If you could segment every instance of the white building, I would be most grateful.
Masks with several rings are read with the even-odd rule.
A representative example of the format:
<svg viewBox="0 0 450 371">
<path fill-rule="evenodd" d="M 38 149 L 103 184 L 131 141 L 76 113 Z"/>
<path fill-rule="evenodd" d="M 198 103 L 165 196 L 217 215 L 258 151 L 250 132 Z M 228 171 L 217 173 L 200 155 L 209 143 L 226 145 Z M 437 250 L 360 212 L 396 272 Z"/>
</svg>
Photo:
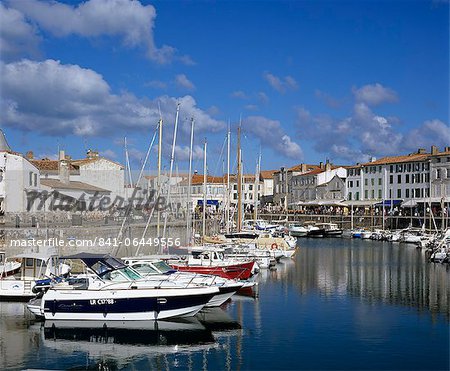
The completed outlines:
<svg viewBox="0 0 450 371">
<path fill-rule="evenodd" d="M 260 199 L 262 205 L 271 204 L 273 204 L 274 200 L 273 201 L 274 195 L 274 176 L 275 170 L 262 170 L 264 171 L 260 171 L 260 182 L 261 186 Z"/>
<path fill-rule="evenodd" d="M 403 200 L 416 199 L 422 199 L 429 196 L 430 188 L 430 154 L 423 149 L 419 149 L 416 153 L 400 156 L 385 157 L 378 160 L 372 159 L 370 162 L 353 166 L 348 168 L 347 186 L 348 200 L 375 201 L 387 200 L 394 204 L 399 203 Z"/>
<path fill-rule="evenodd" d="M 431 165 L 431 197 L 437 201 L 443 198 L 447 198 L 446 203 L 450 197 L 450 147 L 445 147 L 443 152 L 439 152 L 437 147 L 433 146 L 432 148 Z"/>
<path fill-rule="evenodd" d="M 280 170 L 274 172 L 273 177 L 274 180 L 273 185 L 274 193 L 273 200 L 274 204 L 284 207 L 285 205 L 289 205 L 293 201 L 292 194 L 292 178 L 298 175 L 306 173 L 323 166 L 323 164 L 318 165 L 304 164 L 303 163 L 289 168 L 282 167 Z"/>
<path fill-rule="evenodd" d="M 336 177 L 344 180 L 347 176 L 347 169 L 341 166 L 334 166 L 328 162 L 324 165 L 321 163 L 319 167 L 308 172 L 298 175 L 292 177 L 291 182 L 292 191 L 291 192 L 291 205 L 300 202 L 313 201 L 319 199 L 319 195 L 322 200 L 325 195 L 332 197 L 330 193 L 326 191 L 323 187 L 318 189 L 318 187 L 328 184 Z M 337 198 L 337 195 L 342 195 L 342 189 L 341 192 L 335 192 L 332 196 Z M 338 191 L 343 187 L 338 187 L 337 191 Z M 335 179 L 335 183 L 339 181 Z"/>
<path fill-rule="evenodd" d="M 26 212 L 28 203 L 27 198 L 27 192 L 32 191 L 38 191 L 40 187 L 39 171 L 36 167 L 20 154 L 13 152 L 7 143 L 2 131 L 0 129 L 0 214 L 11 212 Z M 35 211 L 37 205 L 32 205 L 31 211 Z"/>
<path fill-rule="evenodd" d="M 76 188 L 80 190 L 84 188 L 88 193 L 96 189 L 103 194 L 107 194 L 113 201 L 118 197 L 122 198 L 125 197 L 124 175 L 124 169 L 122 165 L 108 159 L 99 156 L 97 152 L 88 150 L 86 158 L 75 160 L 65 155 L 65 151 L 60 151 L 58 160 L 43 159 L 39 160 L 34 159 L 32 152 L 28 152 L 27 156 L 31 162 L 40 170 L 40 175 L 43 182 L 49 180 L 58 180 L 63 183 L 72 182 L 77 182 Z M 53 187 L 57 185 L 53 182 L 46 182 L 47 189 L 51 183 Z M 53 189 L 58 189 L 59 186 Z"/>
</svg>

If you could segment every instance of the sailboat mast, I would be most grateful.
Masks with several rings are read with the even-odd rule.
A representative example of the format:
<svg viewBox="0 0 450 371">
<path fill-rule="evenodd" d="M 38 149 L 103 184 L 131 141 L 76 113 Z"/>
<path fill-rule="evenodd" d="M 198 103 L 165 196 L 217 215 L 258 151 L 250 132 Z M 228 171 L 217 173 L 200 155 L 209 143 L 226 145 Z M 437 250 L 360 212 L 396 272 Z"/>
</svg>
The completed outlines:
<svg viewBox="0 0 450 371">
<path fill-rule="evenodd" d="M 241 142 L 241 138 L 240 140 L 241 132 L 241 122 L 238 127 L 237 144 L 237 166 L 238 172 L 237 176 L 238 194 L 238 206 L 237 204 L 238 209 L 237 226 L 237 231 L 240 232 L 242 227 L 242 179 L 241 175 L 242 171 L 241 166 L 241 148 L 240 150 Z"/>
<path fill-rule="evenodd" d="M 230 234 L 230 139 L 231 135 L 230 130 L 230 125 L 228 126 L 227 141 L 227 175 L 226 196 L 226 205 L 225 214 L 226 232 Z"/>
<path fill-rule="evenodd" d="M 254 219 L 257 220 L 258 216 L 258 189 L 260 174 L 260 173 L 261 153 L 260 152 L 258 159 L 256 167 L 255 177 L 254 190 Z"/>
<path fill-rule="evenodd" d="M 161 174 L 162 152 L 162 141 L 163 127 L 162 129 L 163 123 L 162 118 L 160 118 L 159 122 L 159 126 L 158 157 L 158 163 L 157 184 L 158 190 L 157 194 L 160 194 L 161 190 Z M 157 237 L 160 237 L 160 224 L 161 214 L 159 209 L 158 207 L 157 214 Z"/>
<path fill-rule="evenodd" d="M 191 126 L 190 141 L 189 164 L 188 184 L 187 203 L 187 220 L 186 243 L 189 244 L 191 237 L 192 209 L 193 205 L 191 205 L 191 198 L 192 176 L 192 165 L 193 151 L 194 129 L 194 118 L 191 118 Z"/>
<path fill-rule="evenodd" d="M 175 154 L 175 150 L 177 134 L 178 121 L 179 115 L 179 111 L 180 103 L 177 104 L 175 123 L 174 128 L 174 130 L 172 148 L 171 154 L 170 165 L 169 175 L 168 192 L 167 198 L 168 200 L 168 205 L 170 209 L 171 207 L 171 180 L 173 172 L 173 167 Z M 164 221 L 163 234 L 163 238 L 167 237 L 166 236 L 167 219 L 168 213 L 166 213 Z"/>
<path fill-rule="evenodd" d="M 203 179 L 203 206 L 202 211 L 203 217 L 202 224 L 202 228 L 203 238 L 206 234 L 206 205 L 207 199 L 206 195 L 207 191 L 207 184 L 206 186 L 207 180 L 207 162 L 206 158 L 207 148 L 207 142 L 205 137 L 204 146 L 204 164 L 203 168 L 204 172 Z"/>
<path fill-rule="evenodd" d="M 129 155 L 127 145 L 127 139 L 125 135 L 124 140 L 125 157 L 126 163 L 127 173 L 129 180 L 129 185 L 132 189 L 133 187 L 133 183 L 132 179 L 131 170 L 129 159 Z"/>
</svg>

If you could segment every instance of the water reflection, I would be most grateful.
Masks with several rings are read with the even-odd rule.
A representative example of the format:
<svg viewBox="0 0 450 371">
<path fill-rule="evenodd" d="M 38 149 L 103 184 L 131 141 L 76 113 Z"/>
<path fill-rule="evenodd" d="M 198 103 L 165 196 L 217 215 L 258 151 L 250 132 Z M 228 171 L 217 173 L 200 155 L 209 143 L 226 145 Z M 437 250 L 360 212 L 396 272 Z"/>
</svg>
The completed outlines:
<svg viewBox="0 0 450 371">
<path fill-rule="evenodd" d="M 301 248 L 295 260 L 285 260 L 274 270 L 263 270 L 258 278 L 258 295 L 236 296 L 223 307 L 204 310 L 192 319 L 179 321 L 139 322 L 48 322 L 42 323 L 33 321 L 23 303 L 0 303 L 0 369 L 40 368 L 45 369 L 150 369 L 167 370 L 179 368 L 188 370 L 295 369 L 301 367 L 305 369 L 448 369 L 448 326 L 450 273 L 447 266 L 427 263 L 423 253 L 411 246 L 378 242 L 337 239 L 306 240 L 300 240 Z M 432 354 L 432 358 L 417 357 L 419 353 Z"/>
<path fill-rule="evenodd" d="M 213 308 L 200 312 L 197 317 L 166 321 L 150 321 L 146 322 L 126 321 L 121 322 L 113 321 L 52 321 L 38 322 L 32 319 L 23 303 L 14 303 L 0 302 L 1 321 L 0 326 L 0 369 L 29 367 L 38 363 L 43 367 L 71 368 L 76 367 L 106 369 L 126 368 L 131 364 L 146 364 L 145 368 L 169 369 L 178 364 L 191 365 L 191 369 L 198 369 L 198 362 L 204 363 L 209 352 L 215 349 L 231 358 L 231 353 L 226 343 L 233 337 L 241 336 L 242 328 L 239 322 L 231 318 L 229 314 L 220 308 Z"/>
<path fill-rule="evenodd" d="M 411 306 L 421 310 L 428 310 L 434 313 L 443 313 L 450 317 L 450 274 L 448 265 L 435 264 L 427 262 L 424 252 L 410 245 L 388 243 L 390 242 L 352 240 L 337 239 L 303 239 L 299 241 L 301 247 L 295 262 L 286 262 L 273 272 L 268 271 L 261 275 L 262 282 L 279 281 L 289 282 L 295 285 L 302 294 L 317 292 L 325 296 L 352 296 L 361 298 L 369 302 L 381 302 Z M 296 264 L 295 270 L 290 268 Z"/>
</svg>

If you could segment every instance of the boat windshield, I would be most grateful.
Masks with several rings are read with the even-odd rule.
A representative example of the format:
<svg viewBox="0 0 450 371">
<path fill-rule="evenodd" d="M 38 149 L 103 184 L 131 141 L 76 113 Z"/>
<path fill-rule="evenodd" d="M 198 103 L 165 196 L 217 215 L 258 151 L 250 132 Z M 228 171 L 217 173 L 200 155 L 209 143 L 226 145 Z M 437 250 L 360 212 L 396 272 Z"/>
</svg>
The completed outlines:
<svg viewBox="0 0 450 371">
<path fill-rule="evenodd" d="M 156 261 L 158 262 L 154 262 L 153 264 L 157 270 L 158 269 L 161 273 L 167 273 L 165 272 L 173 271 L 173 267 L 172 269 L 168 264 L 163 261 Z"/>
<path fill-rule="evenodd" d="M 142 279 L 142 277 L 138 272 L 133 269 L 128 267 L 127 267 L 122 268 L 117 270 L 113 270 L 104 274 L 102 277 L 105 280 L 109 280 L 118 282 L 123 281 L 133 281 L 137 280 Z"/>
<path fill-rule="evenodd" d="M 158 271 L 149 264 L 151 263 L 137 263 L 132 265 L 132 268 L 141 274 L 147 275 L 150 274 L 156 274 L 161 273 Z"/>
</svg>

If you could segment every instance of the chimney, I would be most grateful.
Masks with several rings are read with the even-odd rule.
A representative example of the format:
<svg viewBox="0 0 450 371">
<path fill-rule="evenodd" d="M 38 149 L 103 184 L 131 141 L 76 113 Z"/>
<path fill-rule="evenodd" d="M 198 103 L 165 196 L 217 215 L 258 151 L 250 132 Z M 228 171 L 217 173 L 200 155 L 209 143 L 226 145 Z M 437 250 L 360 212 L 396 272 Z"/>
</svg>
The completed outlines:
<svg viewBox="0 0 450 371">
<path fill-rule="evenodd" d="M 439 152 L 437 146 L 433 145 L 431 147 L 431 155 L 435 155 Z"/>
<path fill-rule="evenodd" d="M 370 157 L 370 162 L 375 162 L 376 161 L 376 157 Z"/>
<path fill-rule="evenodd" d="M 64 150 L 60 150 L 59 153 L 59 159 L 58 157 L 59 161 L 66 159 L 65 158 L 65 152 Z"/>
<path fill-rule="evenodd" d="M 323 162 L 320 162 L 319 165 L 320 169 L 324 169 L 324 165 Z"/>
<path fill-rule="evenodd" d="M 64 184 L 68 184 L 69 182 L 70 175 L 69 168 L 69 162 L 65 159 L 64 158 L 59 161 L 59 178 L 60 182 Z"/>
<path fill-rule="evenodd" d="M 450 152 L 450 147 L 449 146 L 445 146 L 447 147 L 444 147 L 444 151 L 446 152 Z"/>
<path fill-rule="evenodd" d="M 423 148 L 419 148 L 417 152 L 417 154 L 425 154 L 426 152 L 427 151 Z"/>
<path fill-rule="evenodd" d="M 331 169 L 331 165 L 329 161 L 329 159 L 326 160 L 325 169 L 326 171 L 330 171 Z"/>
<path fill-rule="evenodd" d="M 33 151 L 30 151 L 26 152 L 26 156 L 25 154 L 26 159 L 31 160 L 35 159 L 34 158 L 34 156 Z"/>
<path fill-rule="evenodd" d="M 301 166 L 301 172 L 303 173 L 307 171 L 307 168 L 306 164 L 302 163 Z"/>
</svg>

